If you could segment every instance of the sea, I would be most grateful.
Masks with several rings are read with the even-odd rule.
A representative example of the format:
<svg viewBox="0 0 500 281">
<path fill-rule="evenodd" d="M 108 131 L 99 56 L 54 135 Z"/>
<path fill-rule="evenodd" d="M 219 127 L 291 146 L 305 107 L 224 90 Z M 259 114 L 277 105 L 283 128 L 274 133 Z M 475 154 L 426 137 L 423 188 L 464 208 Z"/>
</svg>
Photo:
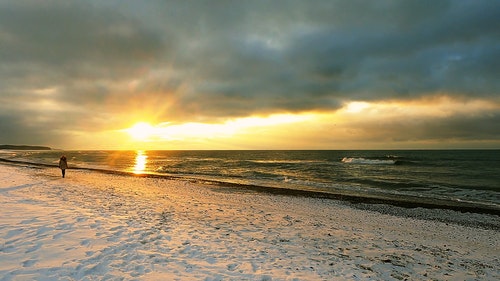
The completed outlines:
<svg viewBox="0 0 500 281">
<path fill-rule="evenodd" d="M 132 176 L 141 175 L 199 181 L 205 183 L 244 189 L 251 187 L 266 191 L 284 190 L 309 192 L 316 195 L 320 194 L 351 198 L 373 198 L 419 204 L 474 207 L 500 214 L 500 150 L 322 150 L 318 151 L 308 150 L 248 150 L 240 151 L 236 150 L 218 151 L 207 150 L 197 151 L 91 151 L 87 150 L 73 151 L 49 150 L 51 151 L 5 151 L 0 154 L 1 159 L 20 163 L 56 167 L 61 155 L 66 155 L 70 169 L 84 169 L 105 172 L 114 172 Z"/>
</svg>

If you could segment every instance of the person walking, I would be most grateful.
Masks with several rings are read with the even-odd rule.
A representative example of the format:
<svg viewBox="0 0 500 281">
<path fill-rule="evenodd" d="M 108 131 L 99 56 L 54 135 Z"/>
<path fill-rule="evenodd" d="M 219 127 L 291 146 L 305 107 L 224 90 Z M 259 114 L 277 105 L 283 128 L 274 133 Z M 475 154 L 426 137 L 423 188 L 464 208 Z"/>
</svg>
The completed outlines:
<svg viewBox="0 0 500 281">
<path fill-rule="evenodd" d="M 59 161 L 59 168 L 61 169 L 62 173 L 62 178 L 65 178 L 65 171 L 68 167 L 67 160 L 65 156 L 64 155 L 62 156 L 61 157 Z"/>
</svg>

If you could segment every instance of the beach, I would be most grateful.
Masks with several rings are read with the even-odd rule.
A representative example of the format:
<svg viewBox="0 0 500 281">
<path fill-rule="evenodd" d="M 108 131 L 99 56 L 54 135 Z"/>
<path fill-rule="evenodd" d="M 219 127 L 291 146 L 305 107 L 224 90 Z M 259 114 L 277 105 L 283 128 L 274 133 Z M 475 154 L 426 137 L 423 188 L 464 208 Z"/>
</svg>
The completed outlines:
<svg viewBox="0 0 500 281">
<path fill-rule="evenodd" d="M 362 207 L 335 200 L 271 194 L 210 185 L 197 181 L 100 173 L 86 170 L 68 170 L 64 180 L 57 168 L 46 168 L 29 165 L 0 165 L 0 280 L 468 280 L 500 280 L 500 240 L 499 217 L 491 214 L 470 214 L 447 210 L 441 212 L 451 217 L 463 217 L 466 223 L 426 218 L 440 211 L 410 210 L 412 214 L 420 213 L 428 215 L 398 215 L 396 211 L 380 212 L 386 207 Z M 487 221 L 488 228 L 466 222 L 466 217 Z"/>
</svg>

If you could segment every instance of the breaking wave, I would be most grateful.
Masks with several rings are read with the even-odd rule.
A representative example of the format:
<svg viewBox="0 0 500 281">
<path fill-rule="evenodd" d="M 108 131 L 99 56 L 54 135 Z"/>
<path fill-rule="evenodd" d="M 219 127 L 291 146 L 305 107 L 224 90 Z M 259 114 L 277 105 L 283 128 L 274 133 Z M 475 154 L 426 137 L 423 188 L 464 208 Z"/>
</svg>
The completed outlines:
<svg viewBox="0 0 500 281">
<path fill-rule="evenodd" d="M 341 161 L 342 163 L 351 164 L 355 164 L 376 165 L 391 165 L 398 164 L 398 160 L 394 159 L 370 159 L 359 157 L 344 157 Z"/>
</svg>

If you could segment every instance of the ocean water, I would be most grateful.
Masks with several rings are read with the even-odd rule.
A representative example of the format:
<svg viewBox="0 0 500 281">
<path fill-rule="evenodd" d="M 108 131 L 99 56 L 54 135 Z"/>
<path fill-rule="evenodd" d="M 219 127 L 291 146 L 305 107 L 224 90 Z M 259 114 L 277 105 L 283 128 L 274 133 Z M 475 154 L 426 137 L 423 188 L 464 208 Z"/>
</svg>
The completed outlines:
<svg viewBox="0 0 500 281">
<path fill-rule="evenodd" d="M 312 151 L 305 151 L 18 151 L 0 154 L 1 158 L 38 164 L 56 166 L 60 155 L 66 154 L 70 167 L 85 169 L 97 169 L 135 174 L 150 174 L 214 182 L 221 184 L 229 183 L 236 187 L 249 185 L 272 189 L 283 188 L 362 197 L 401 199 L 409 201 L 463 203 L 500 211 L 500 150 L 398 150 Z"/>
</svg>

